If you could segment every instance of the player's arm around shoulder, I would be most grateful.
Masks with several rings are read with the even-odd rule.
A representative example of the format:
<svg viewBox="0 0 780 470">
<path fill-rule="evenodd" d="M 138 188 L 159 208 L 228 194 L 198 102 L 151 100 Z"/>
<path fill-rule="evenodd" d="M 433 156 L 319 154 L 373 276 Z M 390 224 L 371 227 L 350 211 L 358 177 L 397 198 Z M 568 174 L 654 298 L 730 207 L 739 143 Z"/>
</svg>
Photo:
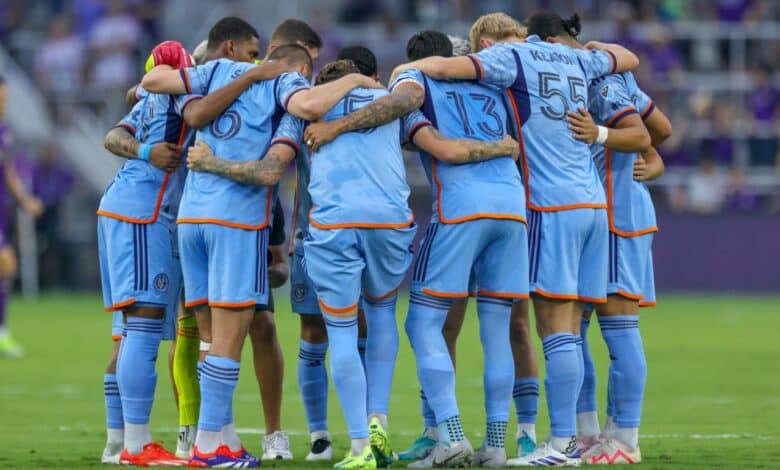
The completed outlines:
<svg viewBox="0 0 780 470">
<path fill-rule="evenodd" d="M 310 121 L 315 121 L 321 118 L 350 91 L 356 88 L 382 88 L 382 84 L 369 77 L 356 73 L 351 73 L 334 81 L 313 87 L 303 89 L 290 95 L 285 106 L 289 113 L 302 119 Z"/>
<path fill-rule="evenodd" d="M 195 145 L 189 148 L 187 162 L 189 170 L 212 173 L 245 184 L 271 186 L 277 184 L 297 153 L 297 148 L 289 142 L 283 141 L 272 144 L 262 159 L 243 162 L 237 162 L 215 156 L 211 148 L 204 141 L 197 141 Z"/>
<path fill-rule="evenodd" d="M 341 134 L 361 129 L 377 127 L 386 124 L 407 114 L 421 107 L 425 98 L 425 93 L 422 87 L 416 82 L 401 82 L 391 87 L 390 93 L 337 120 L 325 122 L 311 123 L 304 132 L 304 141 L 311 151 L 315 152 L 322 146 L 332 141 Z"/>
<path fill-rule="evenodd" d="M 475 163 L 501 157 L 510 157 L 516 161 L 519 157 L 519 143 L 507 134 L 501 141 L 481 141 L 470 139 L 451 139 L 446 137 L 433 127 L 429 125 L 415 133 L 412 140 L 416 147 L 428 153 L 441 162 L 452 164 Z"/>
</svg>

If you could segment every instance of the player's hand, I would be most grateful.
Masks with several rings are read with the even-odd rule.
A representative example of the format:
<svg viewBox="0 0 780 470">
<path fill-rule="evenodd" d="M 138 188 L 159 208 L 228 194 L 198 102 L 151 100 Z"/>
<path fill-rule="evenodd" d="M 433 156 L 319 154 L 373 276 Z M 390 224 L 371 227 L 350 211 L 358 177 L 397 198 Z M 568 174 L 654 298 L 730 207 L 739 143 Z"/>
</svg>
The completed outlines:
<svg viewBox="0 0 780 470">
<path fill-rule="evenodd" d="M 356 81 L 358 88 L 364 88 L 383 89 L 384 87 L 381 82 L 377 81 L 372 78 L 358 73 L 354 73 L 352 78 Z"/>
<path fill-rule="evenodd" d="M 21 203 L 21 205 L 24 210 L 35 218 L 39 217 L 43 214 L 44 210 L 44 204 L 39 198 L 35 197 L 26 197 Z"/>
<path fill-rule="evenodd" d="M 263 81 L 272 79 L 289 70 L 288 67 L 284 65 L 282 61 L 263 61 L 262 63 L 245 71 L 253 81 Z"/>
<path fill-rule="evenodd" d="M 519 159 L 520 153 L 520 149 L 519 144 L 513 137 L 509 135 L 505 135 L 503 141 L 504 144 L 509 146 L 512 150 L 510 155 L 513 160 L 516 161 Z"/>
<path fill-rule="evenodd" d="M 179 147 L 175 144 L 167 142 L 161 142 L 152 146 L 149 156 L 149 162 L 156 167 L 167 172 L 175 171 L 181 164 L 181 153 Z"/>
<path fill-rule="evenodd" d="M 312 153 L 317 151 L 321 147 L 334 140 L 339 134 L 337 127 L 336 121 L 326 122 L 321 121 L 309 124 L 304 133 L 304 142 Z"/>
<path fill-rule="evenodd" d="M 636 181 L 644 181 L 648 180 L 649 176 L 649 169 L 646 161 L 643 155 L 639 154 L 634 161 L 633 170 L 633 176 Z"/>
<path fill-rule="evenodd" d="M 574 134 L 573 138 L 590 144 L 595 142 L 598 136 L 598 128 L 588 111 L 582 108 L 576 111 L 568 111 L 567 114 L 566 120 L 569 124 L 568 127 Z"/>
<path fill-rule="evenodd" d="M 177 41 L 170 40 L 160 43 L 154 47 L 146 64 L 146 73 L 156 66 L 163 65 L 168 65 L 175 69 L 179 69 L 192 66 L 192 60 L 190 55 L 181 43 Z"/>
<path fill-rule="evenodd" d="M 204 172 L 211 171 L 212 164 L 216 159 L 211 148 L 204 141 L 197 141 L 195 145 L 189 148 L 187 158 L 187 165 L 190 170 Z"/>
<path fill-rule="evenodd" d="M 271 288 L 277 288 L 283 286 L 286 282 L 289 276 L 289 269 L 285 261 L 274 263 L 268 266 L 268 272 L 269 284 Z"/>
<path fill-rule="evenodd" d="M 600 50 L 606 49 L 609 45 L 610 44 L 598 41 L 589 41 L 589 42 L 585 44 L 585 48 L 591 50 L 597 49 Z"/>
</svg>

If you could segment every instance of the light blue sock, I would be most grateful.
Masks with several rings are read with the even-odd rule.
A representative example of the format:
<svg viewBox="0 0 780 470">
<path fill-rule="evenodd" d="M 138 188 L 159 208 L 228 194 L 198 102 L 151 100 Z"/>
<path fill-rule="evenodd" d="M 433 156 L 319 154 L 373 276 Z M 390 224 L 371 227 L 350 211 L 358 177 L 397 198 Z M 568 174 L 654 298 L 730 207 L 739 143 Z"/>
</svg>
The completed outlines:
<svg viewBox="0 0 780 470">
<path fill-rule="evenodd" d="M 116 429 L 124 429 L 124 424 L 122 406 L 116 375 L 108 373 L 104 375 L 104 391 L 106 411 L 106 420 L 107 428 Z"/>
<path fill-rule="evenodd" d="M 513 397 L 516 409 L 517 421 L 519 423 L 535 424 L 538 412 L 539 390 L 539 379 L 535 377 L 522 377 L 515 380 L 513 390 Z"/>
<path fill-rule="evenodd" d="M 580 370 L 582 366 L 577 353 L 576 338 L 572 333 L 556 333 L 543 338 L 543 349 L 545 357 L 545 367 L 546 373 L 545 386 L 552 437 L 570 437 L 576 435 L 576 403 L 579 390 Z"/>
<path fill-rule="evenodd" d="M 620 315 L 622 316 L 599 317 L 599 321 L 603 337 L 609 350 L 611 360 L 609 380 L 609 391 L 613 402 L 615 423 L 620 427 L 627 428 L 639 427 L 640 423 L 643 398 L 646 380 L 647 368 L 643 345 L 638 325 L 639 315 Z"/>
<path fill-rule="evenodd" d="M 377 301 L 364 298 L 364 305 L 368 334 L 365 359 L 368 401 L 368 413 L 388 414 L 390 396 L 399 343 L 399 339 L 395 314 L 397 295 Z"/>
<path fill-rule="evenodd" d="M 587 332 L 590 325 L 590 321 L 583 317 L 581 320 L 581 345 L 584 373 L 582 386 L 578 397 L 577 406 L 577 413 L 581 413 L 597 411 L 596 394 L 596 374 L 593 360 L 590 351 L 587 339 Z"/>
<path fill-rule="evenodd" d="M 328 380 L 325 365 L 325 358 L 328 347 L 328 342 L 320 343 L 310 343 L 301 339 L 299 345 L 298 378 L 299 388 L 310 432 L 327 430 L 327 414 Z"/>
<path fill-rule="evenodd" d="M 441 332 L 453 300 L 437 298 L 413 291 L 410 296 L 410 306 L 405 325 L 405 329 L 415 354 L 418 372 L 418 378 L 438 422 L 439 426 L 448 420 L 459 415 L 455 392 L 455 371 L 443 336 Z"/>
<path fill-rule="evenodd" d="M 155 368 L 159 345 L 162 339 L 163 319 L 128 317 L 125 329 L 125 337 L 122 342 L 121 357 L 117 365 L 117 381 L 122 403 L 123 416 L 126 423 L 137 424 L 148 424 L 149 422 L 156 384 L 157 376 Z"/>
<path fill-rule="evenodd" d="M 233 396 L 238 379 L 240 367 L 240 363 L 230 358 L 216 356 L 208 354 L 202 364 L 200 383 L 201 393 L 201 400 L 198 429 L 211 432 L 220 432 L 226 421 L 232 422 L 232 415 L 229 420 L 227 417 L 231 409 Z"/>
<path fill-rule="evenodd" d="M 358 332 L 357 317 L 343 318 L 323 314 L 329 340 L 330 350 L 330 369 L 332 377 L 352 440 L 368 437 L 366 402 L 367 396 L 365 374 L 356 345 Z"/>
<path fill-rule="evenodd" d="M 514 361 L 509 336 L 509 324 L 512 301 L 507 299 L 501 299 L 479 296 L 477 302 L 480 338 L 484 354 L 484 365 L 483 386 L 485 393 L 485 407 L 487 423 L 498 422 L 508 422 L 511 403 L 514 378 Z"/>
<path fill-rule="evenodd" d="M 433 410 L 430 406 L 423 390 L 421 388 L 420 392 L 421 404 L 421 411 L 424 421 L 424 426 L 427 428 L 436 428 L 437 422 Z"/>
<path fill-rule="evenodd" d="M 365 372 L 366 368 L 366 364 L 367 338 L 358 338 L 357 342 L 361 363 Z"/>
</svg>

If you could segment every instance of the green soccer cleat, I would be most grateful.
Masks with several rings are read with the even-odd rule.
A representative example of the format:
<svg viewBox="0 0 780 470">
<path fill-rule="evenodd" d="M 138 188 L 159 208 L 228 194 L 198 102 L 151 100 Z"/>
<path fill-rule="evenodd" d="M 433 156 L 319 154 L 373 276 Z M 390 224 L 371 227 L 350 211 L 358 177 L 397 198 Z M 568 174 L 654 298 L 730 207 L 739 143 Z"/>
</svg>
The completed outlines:
<svg viewBox="0 0 780 470">
<path fill-rule="evenodd" d="M 411 447 L 399 453 L 397 458 L 400 460 L 410 460 L 412 461 L 421 460 L 428 456 L 428 455 L 437 443 L 438 442 L 427 435 L 427 428 L 413 443 Z"/>
<path fill-rule="evenodd" d="M 371 448 L 370 446 L 365 448 L 362 454 L 358 456 L 353 456 L 349 450 L 344 459 L 335 464 L 333 468 L 341 469 L 372 470 L 377 468 L 377 463 Z"/>
<path fill-rule="evenodd" d="M 393 461 L 393 454 L 389 444 L 388 436 L 379 419 L 376 416 L 371 418 L 369 425 L 369 438 L 371 450 L 372 450 L 376 461 L 376 467 L 384 468 L 390 466 Z"/>
<path fill-rule="evenodd" d="M 10 333 L 6 333 L 0 340 L 0 357 L 6 357 L 16 359 L 22 358 L 24 354 L 24 350 L 13 338 Z"/>
</svg>

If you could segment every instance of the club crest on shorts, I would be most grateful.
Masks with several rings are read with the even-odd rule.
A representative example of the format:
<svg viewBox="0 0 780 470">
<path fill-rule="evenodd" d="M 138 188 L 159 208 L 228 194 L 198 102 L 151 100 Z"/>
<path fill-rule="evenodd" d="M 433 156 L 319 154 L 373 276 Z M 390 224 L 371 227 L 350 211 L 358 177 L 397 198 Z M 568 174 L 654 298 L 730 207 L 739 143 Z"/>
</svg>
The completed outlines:
<svg viewBox="0 0 780 470">
<path fill-rule="evenodd" d="M 154 288 L 160 292 L 166 292 L 169 287 L 169 279 L 166 273 L 161 273 L 156 275 L 153 281 Z"/>
<path fill-rule="evenodd" d="M 293 289 L 293 297 L 295 301 L 302 301 L 304 298 L 306 294 L 306 286 L 302 284 L 296 284 Z"/>
</svg>

